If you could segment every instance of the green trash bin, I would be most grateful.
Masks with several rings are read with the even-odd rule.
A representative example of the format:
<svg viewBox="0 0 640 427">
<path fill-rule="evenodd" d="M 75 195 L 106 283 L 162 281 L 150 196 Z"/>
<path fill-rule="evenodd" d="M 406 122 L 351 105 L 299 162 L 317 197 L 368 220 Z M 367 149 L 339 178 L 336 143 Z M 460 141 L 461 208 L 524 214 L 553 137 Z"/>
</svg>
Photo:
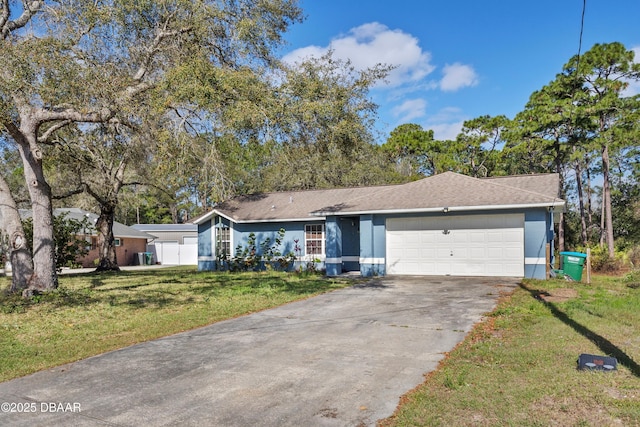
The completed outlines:
<svg viewBox="0 0 640 427">
<path fill-rule="evenodd" d="M 145 252 L 145 265 L 152 265 L 153 257 L 153 253 L 151 252 Z"/>
<path fill-rule="evenodd" d="M 562 259 L 562 269 L 564 273 L 569 276 L 576 281 L 581 281 L 583 269 L 587 255 L 583 253 L 577 252 L 560 252 Z"/>
</svg>

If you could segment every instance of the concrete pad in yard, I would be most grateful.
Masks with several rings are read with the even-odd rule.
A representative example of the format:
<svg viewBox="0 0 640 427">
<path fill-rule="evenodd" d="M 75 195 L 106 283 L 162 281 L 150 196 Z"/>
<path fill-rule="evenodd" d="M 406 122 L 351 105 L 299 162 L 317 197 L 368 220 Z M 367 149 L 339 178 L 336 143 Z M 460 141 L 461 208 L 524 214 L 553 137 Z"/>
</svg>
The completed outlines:
<svg viewBox="0 0 640 427">
<path fill-rule="evenodd" d="M 230 426 L 348 426 L 371 425 L 393 413 L 402 395 L 424 381 L 423 375 L 435 369 L 438 363 L 496 303 L 501 291 L 512 291 L 518 279 L 492 278 L 411 277 L 386 277 L 353 287 L 108 353 L 0 384 L 0 426 L 163 426 L 167 425 Z"/>
</svg>

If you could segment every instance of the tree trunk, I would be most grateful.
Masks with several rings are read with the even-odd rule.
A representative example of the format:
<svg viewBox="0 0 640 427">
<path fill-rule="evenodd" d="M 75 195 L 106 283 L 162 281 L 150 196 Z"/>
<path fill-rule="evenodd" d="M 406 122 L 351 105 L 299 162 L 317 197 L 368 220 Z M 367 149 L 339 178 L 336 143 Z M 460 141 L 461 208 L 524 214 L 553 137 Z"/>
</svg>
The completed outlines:
<svg viewBox="0 0 640 427">
<path fill-rule="evenodd" d="M 601 248 L 604 247 L 605 243 L 606 228 L 605 225 L 605 200 L 604 191 L 602 191 L 601 211 L 600 224 L 600 236 L 599 245 Z"/>
<path fill-rule="evenodd" d="M 592 186 L 590 168 L 588 167 L 586 168 L 587 180 L 587 208 L 586 206 L 588 222 L 587 223 L 587 227 L 589 228 L 593 226 L 592 193 Z"/>
<path fill-rule="evenodd" d="M 563 166 L 561 156 L 562 155 L 560 142 L 557 137 L 554 142 L 555 157 L 556 169 L 556 173 L 558 174 L 560 182 L 559 183 L 561 192 L 564 196 L 565 190 L 565 178 L 563 172 Z M 560 213 L 560 218 L 558 226 L 558 241 L 557 243 L 558 251 L 561 252 L 565 250 L 565 217 L 564 213 Z"/>
<path fill-rule="evenodd" d="M 178 209 L 176 203 L 170 203 L 169 206 L 170 211 L 172 218 L 172 220 L 174 224 L 178 223 Z"/>
<path fill-rule="evenodd" d="M 37 125 L 27 119 L 23 118 L 19 135 L 12 135 L 17 143 L 24 167 L 24 175 L 31 199 L 33 226 L 32 254 L 33 258 L 33 274 L 29 285 L 29 289 L 40 291 L 52 290 L 58 288 L 58 279 L 55 258 L 55 243 L 53 233 L 53 216 L 51 200 L 51 189 L 44 176 L 42 165 L 42 153 L 38 147 L 36 139 L 37 131 Z"/>
<path fill-rule="evenodd" d="M 584 200 L 581 165 L 577 159 L 575 163 L 576 184 L 578 196 L 579 206 L 579 210 L 581 222 L 581 232 L 582 242 L 585 247 L 588 243 L 587 226 L 585 207 Z"/>
<path fill-rule="evenodd" d="M 9 292 L 20 292 L 28 288 L 33 272 L 33 264 L 30 251 L 29 251 L 19 212 L 8 185 L 4 178 L 0 176 L 0 215 L 3 221 L 4 231 L 8 237 L 8 240 L 10 252 L 9 259 L 12 269 L 12 281 Z"/>
<path fill-rule="evenodd" d="M 603 181 L 603 198 L 605 233 L 605 237 L 608 248 L 609 259 L 614 259 L 615 254 L 613 227 L 612 214 L 611 193 L 609 173 L 610 169 L 610 162 L 608 148 L 608 144 L 605 144 L 602 150 Z"/>
<path fill-rule="evenodd" d="M 101 205 L 101 209 L 99 217 L 96 223 L 96 227 L 98 234 L 97 242 L 100 254 L 99 255 L 99 262 L 96 271 L 120 271 L 116 257 L 115 238 L 113 232 L 113 227 L 115 212 L 115 205 L 110 203 L 106 203 Z"/>
</svg>

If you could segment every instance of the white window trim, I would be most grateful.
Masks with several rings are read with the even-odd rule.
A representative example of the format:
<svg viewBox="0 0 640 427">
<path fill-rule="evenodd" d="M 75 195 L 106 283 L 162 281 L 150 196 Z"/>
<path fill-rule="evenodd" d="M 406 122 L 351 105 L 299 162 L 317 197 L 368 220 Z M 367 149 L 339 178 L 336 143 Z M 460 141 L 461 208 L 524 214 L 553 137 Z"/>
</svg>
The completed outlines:
<svg viewBox="0 0 640 427">
<path fill-rule="evenodd" d="M 304 252 L 303 259 L 311 261 L 316 258 L 324 260 L 326 256 L 326 229 L 325 224 L 321 223 L 320 224 L 316 223 L 310 224 L 305 224 L 304 229 Z M 321 246 L 321 254 L 307 254 L 307 228 L 312 226 L 320 226 L 322 231 Z"/>
<path fill-rule="evenodd" d="M 217 259 L 217 245 L 218 231 L 219 227 L 217 227 L 218 222 L 214 222 L 212 228 L 212 253 L 213 258 Z M 233 258 L 234 254 L 233 235 L 233 229 L 231 225 L 227 226 L 223 224 L 223 228 L 229 229 L 229 253 L 227 254 L 229 259 Z M 218 219 L 215 216 L 214 219 Z"/>
</svg>

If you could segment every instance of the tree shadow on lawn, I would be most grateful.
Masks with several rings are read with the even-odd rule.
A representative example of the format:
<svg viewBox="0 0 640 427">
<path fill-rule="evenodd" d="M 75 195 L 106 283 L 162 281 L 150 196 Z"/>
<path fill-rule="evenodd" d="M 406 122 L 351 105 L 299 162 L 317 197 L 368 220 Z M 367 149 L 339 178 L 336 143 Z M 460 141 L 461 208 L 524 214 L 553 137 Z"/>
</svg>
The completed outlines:
<svg viewBox="0 0 640 427">
<path fill-rule="evenodd" d="M 53 309 L 81 307 L 88 307 L 102 303 L 112 306 L 125 306 L 133 308 L 155 307 L 160 308 L 170 305 L 184 305 L 196 302 L 193 294 L 193 288 L 183 292 L 182 286 L 188 286 L 193 279 L 188 273 L 173 273 L 155 274 L 149 278 L 149 273 L 120 271 L 121 272 L 95 272 L 72 275 L 65 275 L 61 280 L 57 289 L 27 298 L 23 298 L 20 294 L 8 295 L 0 295 L 0 312 L 7 313 L 23 313 L 36 306 L 46 304 Z"/>
<path fill-rule="evenodd" d="M 245 281 L 248 279 L 237 276 L 219 273 L 201 272 L 183 272 L 157 271 L 152 274 L 142 271 L 138 272 L 124 271 L 117 272 L 98 272 L 86 273 L 82 275 L 76 275 L 75 277 L 91 277 L 89 289 L 101 291 L 130 290 L 149 286 L 166 285 L 191 285 L 214 281 L 216 286 L 230 286 L 236 281 Z M 122 284 L 125 280 L 128 284 Z M 69 275 L 66 277 L 74 277 Z"/>
<path fill-rule="evenodd" d="M 143 278 L 138 284 L 130 285 L 130 288 L 166 283 L 179 283 L 192 281 L 195 274 L 200 274 L 197 272 L 179 272 L 162 270 L 152 271 L 125 271 L 121 270 L 116 272 L 95 272 L 72 275 L 68 275 L 65 277 L 76 278 L 91 277 L 91 282 L 90 289 L 96 289 L 105 286 L 111 285 L 113 288 L 126 289 L 128 286 L 121 286 L 117 283 L 125 280 L 129 282 L 133 281 L 136 277 Z"/>
<path fill-rule="evenodd" d="M 112 306 L 122 306 L 134 308 L 154 307 L 159 309 L 170 305 L 181 306 L 211 299 L 245 294 L 278 293 L 300 296 L 326 292 L 343 286 L 336 286 L 337 281 L 318 275 L 301 277 L 294 273 L 234 273 L 222 272 L 218 273 L 204 272 L 156 272 L 150 277 L 148 272 L 135 272 L 122 271 L 115 273 L 86 273 L 82 275 L 65 276 L 57 290 L 26 299 L 18 295 L 0 298 L 3 312 L 24 312 L 39 304 L 46 303 L 55 308 L 90 306 L 103 303 Z"/>
<path fill-rule="evenodd" d="M 635 377 L 640 377 L 640 366 L 627 354 L 613 343 L 606 338 L 600 335 L 583 325 L 570 318 L 567 314 L 560 310 L 555 304 L 540 297 L 544 292 L 536 289 L 529 288 L 524 284 L 520 282 L 520 287 L 530 293 L 532 297 L 548 308 L 555 317 L 595 344 L 600 350 L 611 357 L 615 357 L 620 364 L 628 368 Z"/>
<path fill-rule="evenodd" d="M 253 291 L 271 290 L 292 295 L 308 295 L 330 291 L 343 286 L 336 286 L 338 282 L 334 279 L 319 275 L 304 275 L 300 276 L 295 272 L 286 273 L 272 274 L 264 272 L 256 272 L 251 275 L 231 273 L 220 273 L 220 276 L 215 277 L 216 283 L 191 284 L 191 292 L 214 296 L 220 294 L 226 294 L 236 286 L 241 294 L 240 288 L 246 293 Z"/>
</svg>

